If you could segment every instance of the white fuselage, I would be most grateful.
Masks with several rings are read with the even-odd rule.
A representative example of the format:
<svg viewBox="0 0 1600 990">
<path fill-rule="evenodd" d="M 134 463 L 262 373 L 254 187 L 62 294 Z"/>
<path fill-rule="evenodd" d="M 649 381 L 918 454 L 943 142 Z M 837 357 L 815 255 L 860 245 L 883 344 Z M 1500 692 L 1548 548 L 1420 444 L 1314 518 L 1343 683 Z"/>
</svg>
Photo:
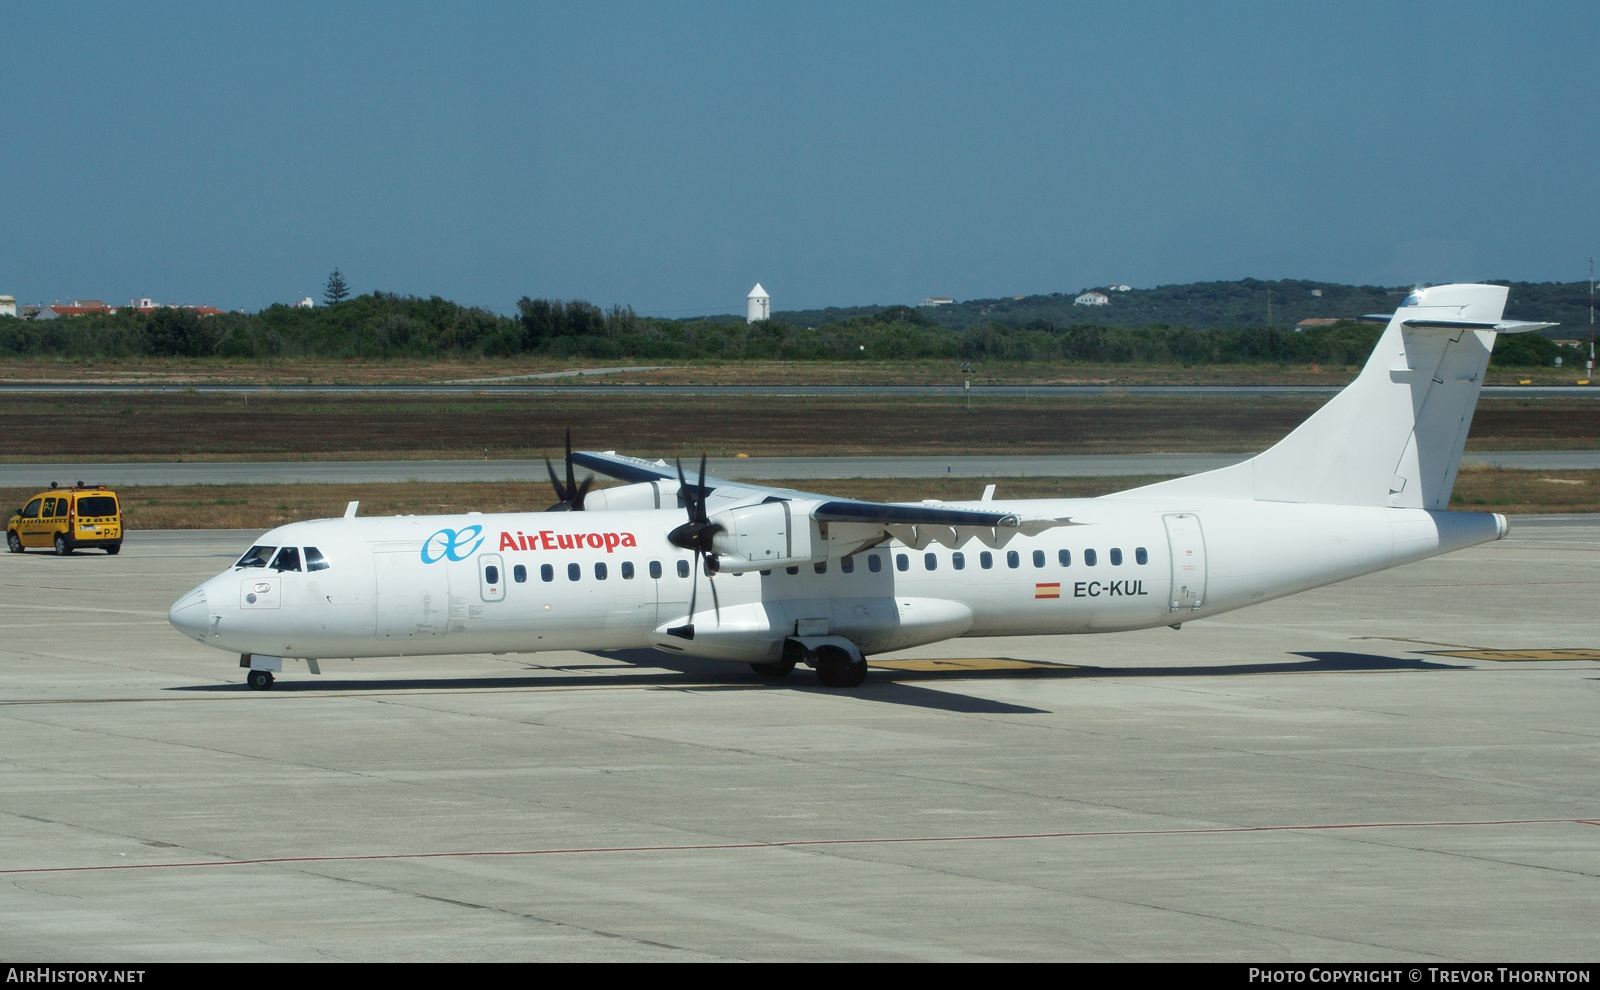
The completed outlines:
<svg viewBox="0 0 1600 990">
<path fill-rule="evenodd" d="M 751 662 L 772 661 L 789 635 L 845 637 L 867 655 L 963 636 L 1105 632 L 1177 624 L 1502 537 L 1506 522 L 1499 515 L 1256 501 L 1115 496 L 1101 499 L 964 503 L 971 506 L 1074 520 L 1036 536 L 1015 535 L 989 546 L 975 537 L 956 547 L 932 544 L 918 550 L 893 540 L 818 564 L 712 577 L 692 575 L 694 555 L 667 542 L 666 534 L 685 518 L 681 510 L 625 511 L 327 519 L 285 525 L 260 537 L 260 546 L 315 548 L 327 566 L 317 571 L 234 566 L 206 582 L 172 607 L 172 624 L 198 641 L 230 652 L 311 659 L 652 647 L 695 656 Z M 696 602 L 693 640 L 666 633 L 686 621 L 692 596 Z"/>
</svg>

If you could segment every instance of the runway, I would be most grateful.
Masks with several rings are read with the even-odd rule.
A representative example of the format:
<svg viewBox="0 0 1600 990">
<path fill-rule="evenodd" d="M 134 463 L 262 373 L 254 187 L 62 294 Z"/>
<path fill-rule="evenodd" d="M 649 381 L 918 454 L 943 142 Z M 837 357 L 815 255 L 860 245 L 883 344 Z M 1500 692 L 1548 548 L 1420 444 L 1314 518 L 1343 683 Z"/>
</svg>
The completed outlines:
<svg viewBox="0 0 1600 990">
<path fill-rule="evenodd" d="M 1085 397 L 1120 395 L 1227 397 L 1333 395 L 1343 386 L 1283 385 L 1259 386 L 1176 385 L 972 385 L 969 390 L 959 383 L 944 385 L 813 385 L 803 384 L 695 385 L 575 384 L 583 375 L 571 371 L 528 376 L 521 380 L 496 379 L 414 384 L 211 384 L 0 382 L 0 394 L 129 394 L 194 393 L 228 395 L 282 394 L 287 395 L 448 395 L 481 394 L 516 396 L 539 395 L 607 395 L 621 397 L 679 396 L 830 396 L 834 397 L 957 396 L 969 394 L 975 397 Z M 1483 398 L 1600 398 L 1600 388 L 1569 386 L 1489 386 L 1482 389 Z M 610 372 L 630 369 L 597 369 Z"/>
<path fill-rule="evenodd" d="M 862 689 L 832 692 L 803 671 L 774 684 L 739 666 L 639 655 L 544 654 L 322 663 L 321 678 L 290 662 L 271 693 L 245 690 L 235 659 L 183 639 L 164 620 L 170 602 L 248 547 L 254 532 L 133 532 L 120 556 L 0 556 L 0 842 L 0 955 L 31 960 L 570 959 L 942 960 L 1213 959 L 1245 961 L 1595 960 L 1593 906 L 1600 898 L 1600 676 L 1592 611 L 1600 578 L 1600 516 L 1515 518 L 1507 540 L 1209 620 L 1127 635 L 966 640 L 880 657 Z"/>
<path fill-rule="evenodd" d="M 66 485 L 79 480 L 107 486 L 282 483 L 521 482 L 548 484 L 548 473 L 543 460 L 456 460 L 448 461 L 314 461 L 0 464 L 0 487 L 46 487 L 52 480 Z M 708 474 L 731 480 L 969 477 L 973 478 L 1178 475 L 1212 470 L 1247 459 L 1249 454 L 1154 453 L 1122 455 L 904 457 L 781 457 L 713 458 L 708 461 Z M 1600 470 L 1600 450 L 1476 452 L 1464 455 L 1462 464 L 1529 470 Z"/>
</svg>

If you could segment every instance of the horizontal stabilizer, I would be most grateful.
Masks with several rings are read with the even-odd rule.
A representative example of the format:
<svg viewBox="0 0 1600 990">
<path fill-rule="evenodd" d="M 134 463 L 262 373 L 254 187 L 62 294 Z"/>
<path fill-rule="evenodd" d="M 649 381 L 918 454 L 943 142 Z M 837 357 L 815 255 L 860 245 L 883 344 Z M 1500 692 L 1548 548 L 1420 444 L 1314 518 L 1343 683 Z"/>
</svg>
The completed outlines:
<svg viewBox="0 0 1600 990">
<path fill-rule="evenodd" d="M 1429 317 L 1402 320 L 1404 326 L 1415 329 L 1464 330 L 1481 330 L 1502 333 L 1521 333 L 1551 328 L 1561 324 L 1520 321 L 1499 321 L 1493 322 L 1458 320 Z M 1358 322 L 1389 324 L 1393 318 L 1393 314 L 1368 314 L 1359 318 Z"/>
<path fill-rule="evenodd" d="M 1404 326 L 1415 329 L 1431 329 L 1452 331 L 1469 330 L 1482 330 L 1500 333 L 1514 333 L 1527 332 L 1556 326 L 1560 324 L 1517 321 L 1495 322 L 1482 322 L 1429 318 L 1427 319 L 1409 319 L 1402 321 Z"/>
</svg>

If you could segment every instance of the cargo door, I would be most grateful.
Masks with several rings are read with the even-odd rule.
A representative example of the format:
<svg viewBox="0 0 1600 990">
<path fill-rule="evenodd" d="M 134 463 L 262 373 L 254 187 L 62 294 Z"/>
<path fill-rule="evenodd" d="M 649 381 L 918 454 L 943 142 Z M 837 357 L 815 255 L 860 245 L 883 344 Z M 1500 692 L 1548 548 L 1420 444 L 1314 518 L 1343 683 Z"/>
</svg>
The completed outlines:
<svg viewBox="0 0 1600 990">
<path fill-rule="evenodd" d="M 1169 596 L 1169 611 L 1174 612 L 1201 608 L 1205 600 L 1207 570 L 1205 545 L 1199 519 L 1195 514 L 1168 514 L 1164 518 L 1169 541 L 1171 561 L 1171 588 Z"/>
<path fill-rule="evenodd" d="M 421 543 L 401 549 L 374 548 L 374 561 L 376 577 L 377 638 L 382 639 L 430 639 L 447 635 L 448 576 L 445 563 L 425 564 L 421 558 Z"/>
</svg>

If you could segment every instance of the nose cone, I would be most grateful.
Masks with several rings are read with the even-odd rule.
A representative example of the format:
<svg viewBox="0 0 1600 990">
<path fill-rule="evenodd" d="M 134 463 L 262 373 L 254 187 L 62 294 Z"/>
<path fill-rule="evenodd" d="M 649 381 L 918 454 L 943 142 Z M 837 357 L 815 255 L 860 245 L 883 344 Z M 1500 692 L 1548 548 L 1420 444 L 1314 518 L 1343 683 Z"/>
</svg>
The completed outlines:
<svg viewBox="0 0 1600 990">
<path fill-rule="evenodd" d="M 168 618 L 172 626 L 185 635 L 204 643 L 209 619 L 209 610 L 205 592 L 198 588 L 188 593 L 171 607 Z"/>
</svg>

